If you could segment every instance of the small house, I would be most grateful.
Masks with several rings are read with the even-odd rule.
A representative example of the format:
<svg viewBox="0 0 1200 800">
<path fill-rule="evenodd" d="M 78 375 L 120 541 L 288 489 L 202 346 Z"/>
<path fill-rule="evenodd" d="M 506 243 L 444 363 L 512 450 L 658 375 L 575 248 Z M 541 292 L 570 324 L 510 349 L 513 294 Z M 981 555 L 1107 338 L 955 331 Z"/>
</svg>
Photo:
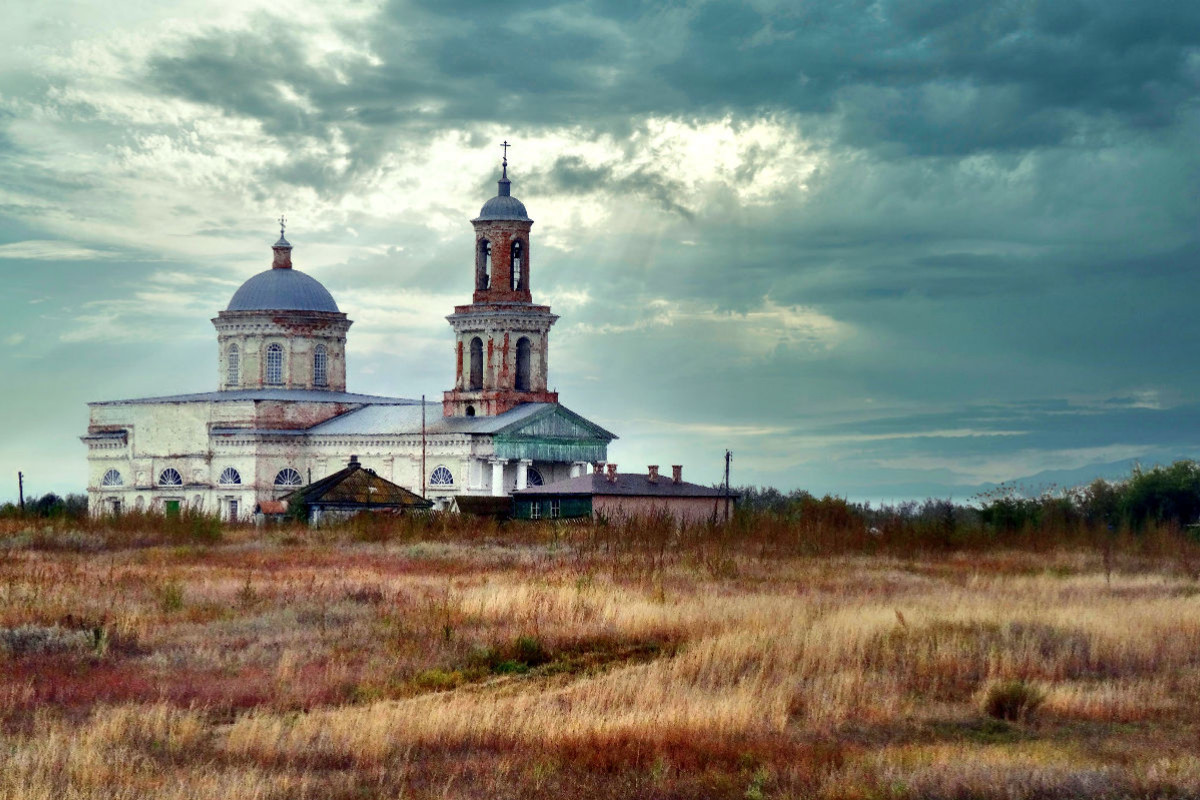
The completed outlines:
<svg viewBox="0 0 1200 800">
<path fill-rule="evenodd" d="M 671 478 L 659 475 L 657 465 L 649 466 L 646 473 L 618 473 L 616 464 L 607 464 L 607 471 L 602 471 L 599 464 L 592 473 L 518 491 L 513 494 L 514 517 L 518 519 L 609 519 L 668 514 L 681 524 L 693 524 L 729 519 L 737 496 L 723 490 L 682 481 L 682 466 L 674 465 Z"/>
<path fill-rule="evenodd" d="M 300 505 L 306 509 L 309 522 L 314 525 L 326 519 L 343 519 L 359 513 L 397 513 L 432 508 L 432 503 L 416 494 L 377 475 L 373 470 L 362 467 L 356 455 L 352 455 L 347 466 L 340 471 L 292 492 L 281 498 L 287 509 Z"/>
</svg>

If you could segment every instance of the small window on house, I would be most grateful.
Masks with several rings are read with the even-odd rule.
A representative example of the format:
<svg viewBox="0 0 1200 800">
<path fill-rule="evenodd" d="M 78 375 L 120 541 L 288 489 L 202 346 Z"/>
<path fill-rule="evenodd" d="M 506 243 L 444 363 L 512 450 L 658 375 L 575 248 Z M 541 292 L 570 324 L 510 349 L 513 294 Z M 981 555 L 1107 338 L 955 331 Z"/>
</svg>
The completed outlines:
<svg viewBox="0 0 1200 800">
<path fill-rule="evenodd" d="M 452 486 L 454 482 L 452 474 L 445 466 L 438 466 L 430 475 L 430 486 Z"/>
<path fill-rule="evenodd" d="M 267 347 L 266 354 L 266 383 L 270 385 L 281 385 L 283 382 L 283 347 L 278 344 L 272 344 Z"/>
<path fill-rule="evenodd" d="M 560 517 L 561 507 L 561 501 L 557 499 L 550 500 L 550 519 L 556 519 Z"/>
<path fill-rule="evenodd" d="M 543 477 L 537 469 L 530 467 L 527 470 L 527 487 L 534 486 L 540 486 L 544 485 Z"/>
<path fill-rule="evenodd" d="M 477 264 L 477 290 L 486 290 L 489 288 L 492 264 L 490 242 L 486 239 L 479 240 L 479 252 Z"/>
<path fill-rule="evenodd" d="M 541 503 L 538 501 L 533 501 L 530 505 L 530 518 L 536 520 L 541 518 Z"/>
<path fill-rule="evenodd" d="M 273 483 L 277 487 L 294 487 L 302 485 L 302 478 L 298 471 L 290 467 L 282 469 L 278 472 Z"/>
<path fill-rule="evenodd" d="M 180 473 L 176 470 L 172 468 L 167 468 L 162 471 L 158 478 L 158 486 L 182 486 L 182 479 Z"/>
<path fill-rule="evenodd" d="M 317 345 L 314 351 L 313 360 L 313 375 L 314 385 L 321 386 L 326 386 L 328 382 L 327 373 L 327 348 L 323 345 Z"/>
<path fill-rule="evenodd" d="M 109 469 L 104 474 L 102 478 L 101 485 L 106 487 L 113 486 L 119 486 L 123 485 L 123 480 L 121 474 L 115 469 Z"/>
<path fill-rule="evenodd" d="M 240 473 L 234 468 L 230 467 L 225 467 L 219 478 L 219 483 L 222 485 L 240 485 L 241 483 Z"/>
<path fill-rule="evenodd" d="M 468 405 L 465 412 L 467 417 L 473 417 L 477 414 L 473 405 Z"/>
<path fill-rule="evenodd" d="M 521 241 L 517 240 L 512 243 L 511 248 L 511 285 L 512 289 L 516 290 L 525 289 L 524 282 L 525 281 L 523 251 Z"/>
<path fill-rule="evenodd" d="M 469 386 L 470 390 L 481 390 L 483 387 L 483 343 L 480 337 L 474 337 L 470 343 L 470 375 Z"/>
<path fill-rule="evenodd" d="M 530 375 L 531 343 L 527 337 L 522 337 L 517 341 L 516 356 L 516 365 L 515 388 L 519 391 L 530 391 Z"/>
<path fill-rule="evenodd" d="M 237 345 L 233 343 L 228 350 L 227 363 L 227 385 L 236 387 L 239 383 L 240 361 L 240 352 Z"/>
</svg>

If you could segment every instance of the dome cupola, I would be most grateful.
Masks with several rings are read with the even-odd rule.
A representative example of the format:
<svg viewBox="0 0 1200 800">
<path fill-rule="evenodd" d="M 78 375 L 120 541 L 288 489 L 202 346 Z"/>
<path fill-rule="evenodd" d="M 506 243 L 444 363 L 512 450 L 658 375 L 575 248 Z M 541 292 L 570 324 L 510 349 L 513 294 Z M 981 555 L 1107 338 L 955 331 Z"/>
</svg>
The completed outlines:
<svg viewBox="0 0 1200 800">
<path fill-rule="evenodd" d="M 345 391 L 345 338 L 351 323 L 322 284 L 310 276 L 293 268 L 291 258 L 293 247 L 284 236 L 285 220 L 280 218 L 280 238 L 272 247 L 274 256 L 272 267 L 251 277 L 238 288 L 227 306 L 213 322 L 218 331 L 219 353 L 219 385 L 222 390 L 270 388 Z"/>
</svg>

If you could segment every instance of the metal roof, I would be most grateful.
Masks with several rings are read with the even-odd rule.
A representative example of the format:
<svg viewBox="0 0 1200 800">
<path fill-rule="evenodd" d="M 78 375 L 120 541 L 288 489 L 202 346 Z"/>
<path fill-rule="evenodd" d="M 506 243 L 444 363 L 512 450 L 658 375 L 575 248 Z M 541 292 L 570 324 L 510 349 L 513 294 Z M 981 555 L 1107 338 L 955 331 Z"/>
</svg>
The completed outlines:
<svg viewBox="0 0 1200 800">
<path fill-rule="evenodd" d="M 107 401 L 90 402 L 89 406 L 128 404 L 147 404 L 201 402 L 280 401 L 310 402 L 321 402 L 370 405 L 375 404 L 413 404 L 418 406 L 418 417 L 420 401 L 400 398 L 321 390 L 281 389 L 261 389 L 231 390 Z"/>
<path fill-rule="evenodd" d="M 486 202 L 481 209 L 478 217 L 473 221 L 506 220 L 531 221 L 527 214 L 526 208 L 522 202 L 510 195 L 497 195 Z"/>
<path fill-rule="evenodd" d="M 724 490 L 685 482 L 676 483 L 671 478 L 659 476 L 656 482 L 650 482 L 648 475 L 644 473 L 617 473 L 615 482 L 610 482 L 605 474 L 592 473 L 514 492 L 514 497 L 568 495 L 607 495 L 673 497 L 724 497 Z M 730 497 L 737 497 L 736 493 L 731 493 Z"/>
<path fill-rule="evenodd" d="M 308 275 L 295 269 L 273 269 L 259 273 L 247 280 L 234 294 L 226 310 L 231 311 L 282 310 L 313 311 L 339 313 L 339 309 L 330 293 L 320 282 Z"/>
<path fill-rule="evenodd" d="M 413 401 L 408 404 L 372 405 L 343 414 L 308 429 L 309 434 L 348 435 L 408 434 L 421 432 L 421 401 Z M 497 416 L 455 417 L 444 417 L 442 403 L 426 402 L 426 433 L 496 433 L 514 424 L 525 421 L 546 410 L 556 408 L 556 403 L 525 403 Z"/>
</svg>

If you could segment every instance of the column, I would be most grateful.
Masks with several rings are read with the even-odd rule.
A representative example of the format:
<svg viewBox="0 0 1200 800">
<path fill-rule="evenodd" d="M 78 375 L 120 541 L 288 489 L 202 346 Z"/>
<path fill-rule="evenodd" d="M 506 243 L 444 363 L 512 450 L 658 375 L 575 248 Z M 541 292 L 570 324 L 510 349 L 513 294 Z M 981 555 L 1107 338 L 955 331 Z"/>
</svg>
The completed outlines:
<svg viewBox="0 0 1200 800">
<path fill-rule="evenodd" d="M 532 464 L 532 459 L 521 459 L 517 461 L 517 468 L 516 489 L 519 490 L 527 488 L 528 482 L 528 469 Z"/>
<path fill-rule="evenodd" d="M 503 478 L 504 468 L 506 460 L 494 459 L 490 461 L 492 468 L 492 496 L 505 496 Z"/>
</svg>

